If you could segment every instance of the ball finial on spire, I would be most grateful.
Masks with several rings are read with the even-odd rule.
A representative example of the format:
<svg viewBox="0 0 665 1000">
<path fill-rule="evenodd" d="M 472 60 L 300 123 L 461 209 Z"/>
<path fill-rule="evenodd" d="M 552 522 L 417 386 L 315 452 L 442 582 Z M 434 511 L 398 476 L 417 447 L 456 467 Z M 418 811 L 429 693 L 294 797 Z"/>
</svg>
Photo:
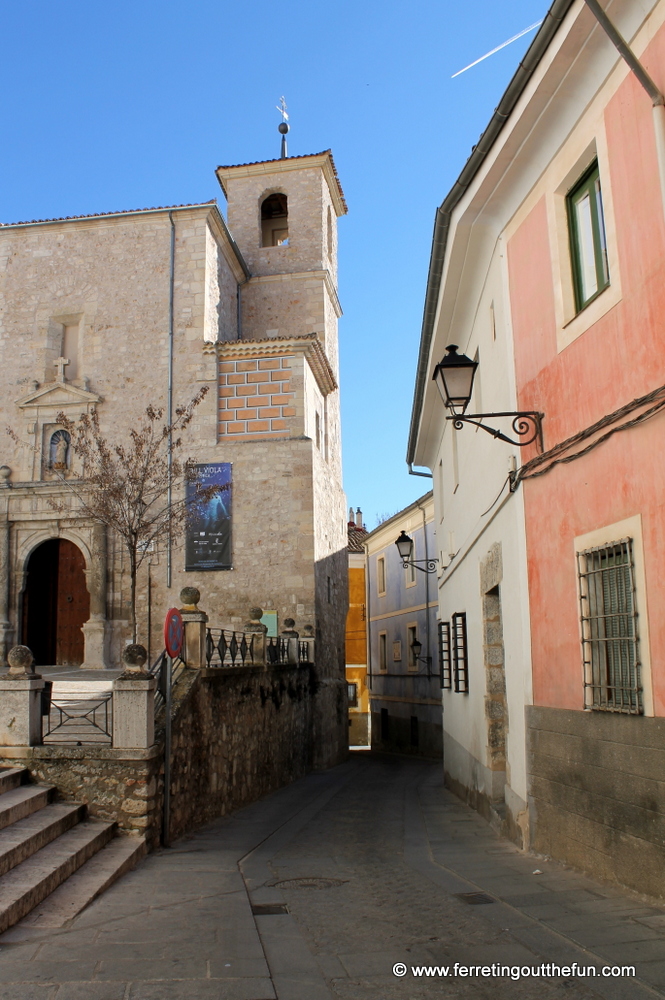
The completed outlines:
<svg viewBox="0 0 665 1000">
<path fill-rule="evenodd" d="M 282 116 L 282 122 L 278 125 L 278 130 L 282 137 L 281 144 L 281 158 L 283 159 L 287 158 L 287 147 L 286 136 L 289 131 L 287 108 L 285 98 L 283 95 L 280 99 L 280 104 L 276 107 Z"/>
</svg>

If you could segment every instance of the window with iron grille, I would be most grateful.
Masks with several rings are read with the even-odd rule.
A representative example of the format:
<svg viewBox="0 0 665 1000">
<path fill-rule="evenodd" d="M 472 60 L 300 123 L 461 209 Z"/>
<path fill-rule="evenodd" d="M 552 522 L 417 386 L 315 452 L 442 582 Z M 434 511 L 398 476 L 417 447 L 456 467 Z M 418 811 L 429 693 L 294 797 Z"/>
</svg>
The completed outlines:
<svg viewBox="0 0 665 1000">
<path fill-rule="evenodd" d="M 439 659 L 440 685 L 442 689 L 449 690 L 452 688 L 451 654 L 451 641 L 450 622 L 446 621 L 438 621 Z"/>
<path fill-rule="evenodd" d="M 453 683 L 455 692 L 468 693 L 469 689 L 468 662 L 466 618 L 466 613 L 453 613 L 451 621 L 452 645 Z"/>
<path fill-rule="evenodd" d="M 577 553 L 580 602 L 585 695 L 585 708 L 642 715 L 643 707 L 635 594 L 634 565 L 632 539 L 626 538 L 616 542 Z"/>
</svg>

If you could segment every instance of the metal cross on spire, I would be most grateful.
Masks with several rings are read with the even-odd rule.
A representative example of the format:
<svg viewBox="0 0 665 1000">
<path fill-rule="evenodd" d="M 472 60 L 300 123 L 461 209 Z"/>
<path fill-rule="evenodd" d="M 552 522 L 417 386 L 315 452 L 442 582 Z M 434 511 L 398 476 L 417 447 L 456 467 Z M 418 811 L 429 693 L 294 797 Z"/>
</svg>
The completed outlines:
<svg viewBox="0 0 665 1000">
<path fill-rule="evenodd" d="M 276 108 L 282 116 L 282 122 L 279 124 L 278 129 L 282 137 L 281 142 L 281 159 L 287 158 L 287 147 L 286 136 L 289 131 L 290 126 L 288 124 L 289 114 L 288 116 L 286 103 L 284 95 L 280 99 L 280 104 Z"/>
</svg>

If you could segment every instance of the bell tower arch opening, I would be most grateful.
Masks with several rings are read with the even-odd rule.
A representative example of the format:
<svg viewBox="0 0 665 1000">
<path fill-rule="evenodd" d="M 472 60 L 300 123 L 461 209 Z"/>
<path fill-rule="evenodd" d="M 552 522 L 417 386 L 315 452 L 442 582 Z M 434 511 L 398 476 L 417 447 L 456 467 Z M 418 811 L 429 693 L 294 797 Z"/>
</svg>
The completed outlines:
<svg viewBox="0 0 665 1000">
<path fill-rule="evenodd" d="M 36 547 L 29 557 L 26 568 L 26 582 L 23 594 L 21 640 L 31 648 L 37 666 L 58 665 L 80 666 L 84 660 L 84 635 L 81 628 L 90 616 L 90 596 L 86 584 L 84 555 L 73 542 L 66 539 L 49 539 Z"/>
<path fill-rule="evenodd" d="M 286 194 L 277 192 L 267 196 L 261 204 L 261 247 L 272 247 L 288 245 L 289 234 L 288 223 L 288 199 Z"/>
</svg>

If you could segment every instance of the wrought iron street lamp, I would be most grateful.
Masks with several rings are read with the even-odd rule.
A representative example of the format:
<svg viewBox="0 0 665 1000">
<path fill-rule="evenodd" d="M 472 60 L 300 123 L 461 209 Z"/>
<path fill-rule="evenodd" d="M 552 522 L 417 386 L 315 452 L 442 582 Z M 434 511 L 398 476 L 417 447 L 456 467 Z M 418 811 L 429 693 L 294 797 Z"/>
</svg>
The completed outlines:
<svg viewBox="0 0 665 1000">
<path fill-rule="evenodd" d="M 438 559 L 413 560 L 411 557 L 413 552 L 413 539 L 402 530 L 401 534 L 395 542 L 397 548 L 401 559 L 403 568 L 411 566 L 424 572 L 429 573 L 433 573 L 437 571 L 437 565 Z M 425 563 L 424 567 L 418 564 L 421 563 Z"/>
<path fill-rule="evenodd" d="M 432 658 L 429 656 L 422 657 L 420 654 L 422 649 L 422 643 L 415 636 L 411 643 L 411 649 L 414 663 L 421 662 L 430 667 Z"/>
<path fill-rule="evenodd" d="M 535 411 L 506 411 L 491 413 L 466 414 L 466 409 L 471 399 L 473 384 L 478 362 L 462 354 L 458 354 L 458 345 L 449 345 L 446 349 L 448 353 L 435 367 L 433 375 L 445 406 L 453 414 L 445 419 L 453 421 L 453 425 L 456 430 L 461 430 L 466 422 L 479 427 L 496 438 L 523 448 L 537 440 L 540 452 L 543 450 L 542 430 L 542 420 L 545 414 Z M 512 418 L 512 428 L 518 439 L 509 437 L 501 431 L 482 423 L 485 418 Z"/>
</svg>

